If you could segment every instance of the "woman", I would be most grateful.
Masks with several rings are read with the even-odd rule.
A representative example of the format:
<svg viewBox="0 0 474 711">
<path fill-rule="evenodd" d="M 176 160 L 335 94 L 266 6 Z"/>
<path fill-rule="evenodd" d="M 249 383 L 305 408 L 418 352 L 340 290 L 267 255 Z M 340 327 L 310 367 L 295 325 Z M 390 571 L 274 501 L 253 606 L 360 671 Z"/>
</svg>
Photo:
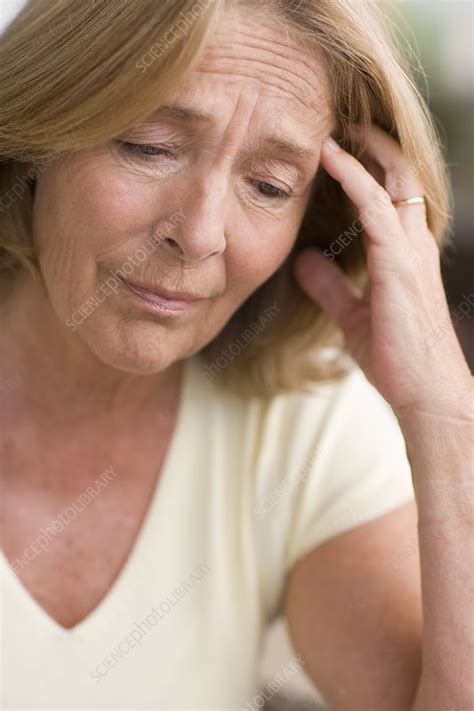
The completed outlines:
<svg viewBox="0 0 474 711">
<path fill-rule="evenodd" d="M 423 104 L 373 3 L 336 1 L 242 3 L 218 1 L 30 0 L 1 38 L 1 365 L 6 387 L 1 401 L 2 549 L 4 685 L 2 703 L 8 708 L 258 709 L 258 657 L 264 628 L 280 614 L 285 615 L 298 658 L 333 710 L 467 709 L 474 703 L 468 645 L 471 512 L 466 504 L 472 430 L 472 378 L 451 325 L 436 339 L 440 325 L 450 321 L 438 262 L 448 223 L 448 189 L 438 142 Z M 393 565 L 411 540 L 416 552 Z"/>
</svg>

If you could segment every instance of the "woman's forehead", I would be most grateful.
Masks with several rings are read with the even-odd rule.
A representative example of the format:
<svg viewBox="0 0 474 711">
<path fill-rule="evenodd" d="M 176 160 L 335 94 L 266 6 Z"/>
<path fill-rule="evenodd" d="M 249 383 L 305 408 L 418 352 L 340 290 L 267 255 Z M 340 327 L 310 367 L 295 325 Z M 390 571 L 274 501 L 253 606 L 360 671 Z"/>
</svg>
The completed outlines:
<svg viewBox="0 0 474 711">
<path fill-rule="evenodd" d="M 242 56 L 242 49 L 241 56 L 228 53 L 224 59 L 217 56 L 206 56 L 192 72 L 173 98 L 176 104 L 189 106 L 196 112 L 209 116 L 208 123 L 229 120 L 236 107 L 244 102 L 253 106 L 253 120 L 257 123 L 263 122 L 270 127 L 278 128 L 287 124 L 296 126 L 314 140 L 321 134 L 330 132 L 334 123 L 332 103 L 325 78 L 321 81 L 316 71 L 305 77 L 296 75 L 296 70 L 287 63 L 280 67 L 276 62 L 270 69 L 268 59 L 264 61 L 254 53 L 248 58 Z"/>
<path fill-rule="evenodd" d="M 261 13 L 250 13 L 243 18 L 239 13 L 228 12 L 216 29 L 200 61 L 193 71 L 190 84 L 197 81 L 204 87 L 206 82 L 219 87 L 221 92 L 226 84 L 230 90 L 242 87 L 259 93 L 262 98 L 271 99 L 275 105 L 280 102 L 279 109 L 303 114 L 309 110 L 326 113 L 330 103 L 329 81 L 321 58 L 300 39 L 289 33 L 287 27 L 281 22 L 262 17 Z"/>
</svg>

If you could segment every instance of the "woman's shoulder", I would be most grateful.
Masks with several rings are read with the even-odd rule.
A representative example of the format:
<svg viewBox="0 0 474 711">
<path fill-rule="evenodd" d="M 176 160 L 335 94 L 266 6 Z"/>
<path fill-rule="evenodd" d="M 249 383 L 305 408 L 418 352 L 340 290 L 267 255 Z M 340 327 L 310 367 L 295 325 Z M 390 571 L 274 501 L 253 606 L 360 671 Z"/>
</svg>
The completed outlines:
<svg viewBox="0 0 474 711">
<path fill-rule="evenodd" d="M 371 438 L 377 430 L 383 436 L 398 436 L 395 417 L 389 405 L 367 379 L 364 373 L 349 356 L 345 361 L 346 372 L 336 379 L 307 383 L 304 389 L 288 391 L 265 397 L 240 395 L 208 377 L 205 363 L 198 353 L 189 365 L 192 376 L 192 391 L 210 433 L 218 428 L 220 437 L 230 439 L 253 453 L 253 465 L 271 460 L 287 471 L 309 452 L 316 444 L 320 447 L 342 441 L 349 447 L 359 449 L 372 446 Z"/>
<path fill-rule="evenodd" d="M 347 355 L 339 351 L 338 363 L 345 369 L 338 377 L 317 381 L 307 381 L 302 388 L 281 392 L 268 396 L 242 394 L 225 386 L 225 380 L 221 381 L 209 376 L 209 368 L 200 353 L 196 354 L 189 359 L 187 365 L 189 371 L 193 397 L 199 400 L 206 413 L 211 414 L 212 408 L 219 410 L 219 417 L 228 417 L 234 421 L 238 420 L 259 419 L 262 426 L 266 424 L 272 431 L 279 427 L 290 428 L 305 425 L 314 432 L 318 424 L 327 426 L 336 422 L 338 412 L 341 417 L 349 411 L 360 417 L 369 418 L 382 412 L 391 420 L 394 415 L 389 405 L 370 382 L 357 364 Z M 328 348 L 324 350 L 328 358 L 334 357 L 336 348 Z"/>
</svg>

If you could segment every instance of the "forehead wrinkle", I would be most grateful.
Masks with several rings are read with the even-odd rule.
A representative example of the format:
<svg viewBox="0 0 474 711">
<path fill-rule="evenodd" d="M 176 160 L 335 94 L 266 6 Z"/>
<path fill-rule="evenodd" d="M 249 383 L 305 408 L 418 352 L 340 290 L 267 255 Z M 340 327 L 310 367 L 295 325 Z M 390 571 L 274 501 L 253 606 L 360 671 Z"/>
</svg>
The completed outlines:
<svg viewBox="0 0 474 711">
<path fill-rule="evenodd" d="M 162 105 L 152 113 L 147 121 L 143 123 L 143 127 L 156 122 L 163 121 L 174 123 L 185 123 L 197 128 L 204 124 L 208 124 L 215 123 L 215 116 L 211 113 L 204 112 L 192 106 L 181 102 L 176 101 L 172 103 Z M 327 120 L 332 120 L 332 128 L 335 128 L 336 123 L 331 109 L 326 112 L 317 116 L 321 124 Z M 285 107 L 285 112 L 289 114 L 295 113 Z M 298 119 L 301 118 L 300 114 L 294 114 Z M 277 92 L 275 98 L 281 98 Z M 267 94 L 267 96 L 272 96 L 272 94 Z"/>
<path fill-rule="evenodd" d="M 218 69 L 208 70 L 200 68 L 195 70 L 196 72 L 204 74 L 216 74 L 229 75 L 229 73 L 237 77 L 234 83 L 238 85 L 238 76 L 253 80 L 257 79 L 260 81 L 275 89 L 280 90 L 282 93 L 291 95 L 297 102 L 303 106 L 305 110 L 314 110 L 314 107 L 307 103 L 296 93 L 291 90 L 286 86 L 284 87 L 277 83 L 274 83 L 267 81 L 268 77 L 263 80 L 257 74 L 248 74 L 244 72 L 236 70 L 235 71 L 231 71 L 224 69 Z"/>
<path fill-rule="evenodd" d="M 315 68 L 312 62 L 321 62 L 321 58 L 316 56 L 315 50 L 300 44 L 287 44 L 274 38 L 270 39 L 260 35 L 253 34 L 248 30 L 244 30 L 239 33 L 242 38 L 248 37 L 250 40 L 255 40 L 256 44 L 248 44 L 232 41 L 229 43 L 233 46 L 237 45 L 255 47 L 271 53 L 275 46 L 291 51 L 292 55 L 297 54 L 295 61 L 300 62 L 308 71 L 313 72 Z M 288 54 L 283 51 L 279 53 L 273 52 L 284 59 L 288 61 Z M 261 42 L 269 44 L 271 49 L 269 50 L 261 46 Z M 209 49 L 215 48 L 212 44 Z M 218 31 L 215 36 L 218 36 Z M 224 32 L 221 33 L 225 36 Z"/>
<path fill-rule="evenodd" d="M 314 93 L 317 97 L 321 97 L 325 98 L 325 93 L 322 89 L 320 83 L 311 84 L 310 80 L 295 69 L 289 67 L 287 62 L 286 66 L 275 65 L 275 56 L 285 59 L 282 55 L 278 55 L 274 52 L 267 52 L 268 57 L 247 57 L 239 55 L 234 55 L 216 51 L 215 54 L 211 55 L 210 60 L 228 60 L 233 63 L 240 62 L 247 65 L 254 66 L 257 64 L 264 65 L 272 76 L 276 78 L 280 78 L 284 81 L 293 86 L 296 80 L 301 83 L 301 90 L 306 94 L 308 90 Z M 255 78 L 261 78 L 261 75 L 255 66 Z M 203 62 L 203 66 L 207 66 L 208 62 Z M 269 75 L 265 73 L 265 78 Z"/>
<path fill-rule="evenodd" d="M 294 159 L 307 161 L 319 157 L 319 152 L 294 140 L 290 136 L 287 140 L 282 133 L 269 134 L 259 137 L 255 151 L 257 155 L 265 156 L 272 152 Z M 215 116 L 210 113 L 206 113 L 192 107 L 176 103 L 161 106 L 143 126 L 146 130 L 148 125 L 161 121 L 187 124 L 196 133 L 195 127 L 203 124 L 208 126 L 217 124 Z M 321 122 L 327 118 L 331 118 L 332 113 L 321 116 Z M 287 134 L 292 134 L 290 129 Z"/>
</svg>

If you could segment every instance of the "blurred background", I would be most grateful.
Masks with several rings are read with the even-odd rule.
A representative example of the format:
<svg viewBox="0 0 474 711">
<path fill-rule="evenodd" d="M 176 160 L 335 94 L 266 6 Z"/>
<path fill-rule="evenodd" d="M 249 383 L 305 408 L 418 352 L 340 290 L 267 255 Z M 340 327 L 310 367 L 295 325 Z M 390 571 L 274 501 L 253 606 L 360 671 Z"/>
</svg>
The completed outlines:
<svg viewBox="0 0 474 711">
<path fill-rule="evenodd" d="M 473 47 L 473 4 L 471 0 L 396 0 L 395 5 L 403 31 L 408 29 L 417 47 L 428 82 L 428 102 L 438 125 L 447 153 L 453 184 L 455 211 L 453 246 L 447 249 L 443 259 L 443 276 L 452 312 L 463 302 L 474 304 L 474 255 L 473 222 L 474 176 L 473 129 L 474 120 L 473 97 L 474 76 Z M 471 369 L 474 370 L 474 306 L 470 306 L 469 313 L 461 319 L 454 315 L 453 320 Z"/>
</svg>

